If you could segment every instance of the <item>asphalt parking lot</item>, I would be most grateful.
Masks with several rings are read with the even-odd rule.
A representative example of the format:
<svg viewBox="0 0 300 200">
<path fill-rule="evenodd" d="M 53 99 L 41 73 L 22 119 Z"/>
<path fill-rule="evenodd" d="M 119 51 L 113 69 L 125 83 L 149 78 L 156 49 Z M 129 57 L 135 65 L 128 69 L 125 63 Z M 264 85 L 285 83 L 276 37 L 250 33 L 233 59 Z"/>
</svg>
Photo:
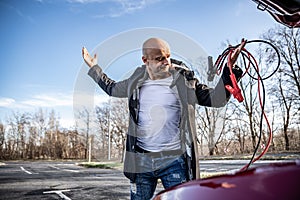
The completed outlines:
<svg viewBox="0 0 300 200">
<path fill-rule="evenodd" d="M 36 161 L 32 162 L 26 161 L 10 161 L 4 162 L 0 166 L 0 199 L 7 200 L 30 200 L 34 199 L 49 200 L 61 199 L 72 200 L 100 200 L 104 199 L 113 200 L 120 199 L 118 200 L 130 199 L 129 193 L 130 187 L 129 181 L 126 179 L 121 170 L 113 169 L 86 168 L 78 165 L 72 161 L 67 162 L 47 161 Z M 205 173 L 233 171 L 238 170 L 248 162 L 247 160 L 222 160 L 209 160 L 207 161 L 200 161 L 200 170 Z M 261 161 L 257 162 L 256 166 L 269 164 L 273 162 L 284 162 L 279 160 L 274 161 Z M 157 188 L 156 193 L 163 190 L 162 184 L 159 184 Z"/>
<path fill-rule="evenodd" d="M 91 199 L 129 199 L 129 181 L 123 176 L 122 171 L 110 169 L 97 169 L 80 167 L 71 162 L 5 162 L 5 165 L 0 166 L 0 199 L 6 200 L 11 199 L 26 199 L 30 200 L 35 199 L 51 200 L 56 199 L 82 199 L 86 200 Z"/>
</svg>

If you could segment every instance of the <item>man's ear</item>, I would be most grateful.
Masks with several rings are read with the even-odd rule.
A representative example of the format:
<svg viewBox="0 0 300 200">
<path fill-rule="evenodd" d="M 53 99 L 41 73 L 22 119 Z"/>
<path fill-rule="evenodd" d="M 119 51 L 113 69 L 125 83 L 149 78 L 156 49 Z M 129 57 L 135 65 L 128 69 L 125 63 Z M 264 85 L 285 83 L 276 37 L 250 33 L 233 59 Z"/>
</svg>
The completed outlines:
<svg viewBox="0 0 300 200">
<path fill-rule="evenodd" d="M 142 56 L 142 60 L 144 64 L 145 63 L 146 65 L 147 59 L 145 56 Z"/>
</svg>

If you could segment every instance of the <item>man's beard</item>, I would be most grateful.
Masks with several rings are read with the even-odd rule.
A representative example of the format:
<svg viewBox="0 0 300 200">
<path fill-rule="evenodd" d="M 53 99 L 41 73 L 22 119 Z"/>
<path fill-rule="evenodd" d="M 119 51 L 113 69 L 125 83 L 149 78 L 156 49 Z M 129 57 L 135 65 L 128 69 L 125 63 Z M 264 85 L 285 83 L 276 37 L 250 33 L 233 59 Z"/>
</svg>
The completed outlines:
<svg viewBox="0 0 300 200">
<path fill-rule="evenodd" d="M 169 72 L 169 65 L 162 65 L 158 67 L 158 72 Z"/>
</svg>

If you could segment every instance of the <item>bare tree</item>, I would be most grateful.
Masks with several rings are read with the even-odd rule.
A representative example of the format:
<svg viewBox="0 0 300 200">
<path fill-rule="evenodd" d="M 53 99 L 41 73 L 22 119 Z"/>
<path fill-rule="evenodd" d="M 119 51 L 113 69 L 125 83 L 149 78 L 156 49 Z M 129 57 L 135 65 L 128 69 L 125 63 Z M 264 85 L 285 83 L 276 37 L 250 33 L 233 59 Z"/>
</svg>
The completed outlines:
<svg viewBox="0 0 300 200">
<path fill-rule="evenodd" d="M 33 114 L 33 116 L 31 122 L 31 127 L 30 131 L 32 135 L 32 140 L 35 140 L 35 145 L 37 155 L 35 155 L 39 158 L 46 156 L 43 153 L 43 139 L 45 138 L 45 134 L 47 129 L 47 112 L 42 110 L 40 107 L 39 110 Z"/>
<path fill-rule="evenodd" d="M 123 162 L 124 158 L 125 145 L 127 128 L 128 126 L 128 107 L 127 100 L 125 99 L 113 99 L 112 104 L 111 117 L 112 133 L 111 131 L 112 137 L 112 141 L 115 146 L 118 150 L 118 157 L 121 157 L 120 161 Z"/>
<path fill-rule="evenodd" d="M 246 141 L 249 134 L 250 132 L 250 136 L 252 145 L 253 145 L 251 133 L 250 128 L 251 130 L 251 126 L 249 126 L 249 117 L 247 113 L 247 111 L 245 111 L 244 107 L 246 103 L 241 104 L 236 101 L 237 100 L 232 99 L 227 105 L 226 120 L 226 124 L 225 129 L 227 140 L 229 140 L 228 143 L 225 148 L 228 152 L 235 153 L 244 153 L 249 151 L 246 147 Z M 232 147 L 229 146 L 232 142 L 234 143 L 238 142 L 236 143 L 238 144 Z M 254 137 L 256 140 L 256 136 L 254 133 Z"/>
<path fill-rule="evenodd" d="M 99 148 L 98 150 L 100 159 L 101 158 L 107 158 L 108 152 L 109 125 L 110 117 L 110 104 L 108 103 L 106 103 L 101 106 L 102 107 L 98 106 L 95 108 L 97 125 L 97 134 L 96 132 L 95 137 L 99 142 Z"/>
<path fill-rule="evenodd" d="M 18 153 L 17 156 L 23 159 L 24 158 L 26 158 L 26 141 L 27 137 L 26 133 L 26 129 L 29 124 L 29 121 L 30 117 L 28 113 L 18 114 L 19 113 L 14 113 L 13 115 L 15 120 L 13 126 L 15 126 L 17 128 L 17 132 L 16 151 Z"/>
<path fill-rule="evenodd" d="M 45 137 L 42 144 L 44 149 L 44 153 L 46 154 L 48 158 L 52 158 L 56 159 L 58 154 L 59 154 L 60 149 L 57 148 L 57 144 L 59 137 L 59 121 L 54 110 L 52 110 L 49 114 L 48 124 L 47 125 L 47 129 L 45 132 Z"/>
<path fill-rule="evenodd" d="M 214 155 L 215 153 L 218 154 L 218 149 L 217 145 L 221 142 L 222 137 L 225 133 L 224 129 L 226 121 L 225 116 L 226 111 L 226 107 L 225 106 L 225 110 L 222 108 L 206 108 L 208 107 L 201 108 L 199 107 L 196 111 L 196 118 L 198 133 L 198 137 L 202 138 L 206 141 L 209 152 L 209 155 Z M 199 148 L 202 149 L 202 147 Z M 203 143 L 202 139 L 201 140 Z"/>
<path fill-rule="evenodd" d="M 2 123 L 1 121 L 0 124 L 0 156 L 1 154 L 0 159 L 3 159 L 4 157 L 3 155 L 4 151 L 3 147 L 5 140 L 5 128 L 3 124 Z"/>
<path fill-rule="evenodd" d="M 83 138 L 82 138 L 77 130 L 77 129 L 73 130 L 68 130 L 66 134 L 67 134 L 68 139 L 67 144 L 68 144 L 67 148 L 67 155 L 65 155 L 69 158 L 80 159 L 84 158 L 85 154 L 85 148 L 82 142 Z"/>
<path fill-rule="evenodd" d="M 255 87 L 256 83 L 253 79 L 246 77 L 244 77 L 241 82 L 240 86 L 244 96 L 243 107 L 238 110 L 240 111 L 238 115 L 240 115 L 244 112 L 245 116 L 247 116 L 248 120 L 248 125 L 251 137 L 252 144 L 252 148 L 255 149 L 257 142 L 256 140 L 258 136 L 257 133 L 258 132 L 256 127 L 257 127 L 259 122 L 257 118 L 257 114 L 256 112 L 258 104 L 257 99 L 257 88 Z M 251 67 L 249 70 L 253 70 Z"/>
<path fill-rule="evenodd" d="M 271 29 L 265 34 L 263 36 L 264 39 L 269 41 L 276 46 L 280 54 L 281 58 L 281 65 L 279 70 L 274 80 L 278 84 L 274 84 L 270 90 L 275 96 L 278 100 L 278 105 L 281 109 L 281 114 L 283 126 L 283 132 L 285 143 L 285 150 L 289 150 L 290 148 L 288 133 L 291 126 L 296 123 L 300 120 L 299 114 L 300 106 L 300 64 L 299 60 L 300 54 L 299 55 L 300 43 L 300 29 L 291 29 L 284 27 L 278 27 Z M 273 55 L 267 55 L 271 63 L 272 62 Z"/>
<path fill-rule="evenodd" d="M 82 131 L 84 132 L 85 142 L 85 159 L 88 159 L 88 153 L 92 153 L 90 152 L 88 152 L 89 146 L 90 144 L 91 146 L 90 139 L 91 132 L 92 126 L 92 120 L 93 122 L 92 115 L 93 115 L 92 111 L 86 108 L 84 108 L 84 109 L 78 112 L 78 118 L 81 120 L 82 124 Z"/>
<path fill-rule="evenodd" d="M 101 156 L 109 155 L 108 158 L 112 157 L 117 158 L 122 162 L 124 158 L 125 146 L 125 141 L 128 124 L 128 107 L 126 99 L 111 98 L 108 103 L 102 105 L 102 107 L 96 107 L 96 114 L 97 118 L 98 130 L 99 134 L 97 134 L 101 143 L 102 152 L 106 154 Z"/>
</svg>

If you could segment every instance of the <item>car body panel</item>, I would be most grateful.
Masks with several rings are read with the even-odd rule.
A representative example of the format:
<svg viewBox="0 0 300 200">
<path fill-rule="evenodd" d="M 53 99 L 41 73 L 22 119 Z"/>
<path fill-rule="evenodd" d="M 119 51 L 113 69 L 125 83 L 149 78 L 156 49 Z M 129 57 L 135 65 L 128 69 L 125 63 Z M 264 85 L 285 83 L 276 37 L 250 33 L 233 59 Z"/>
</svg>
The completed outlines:
<svg viewBox="0 0 300 200">
<path fill-rule="evenodd" d="M 167 190 L 163 191 L 156 196 L 153 200 L 194 200 L 203 199 L 207 200 L 228 199 L 232 200 L 236 199 L 251 200 L 280 200 L 284 199 L 293 200 L 300 200 L 300 161 L 294 161 L 296 162 L 280 163 L 274 164 L 253 168 L 243 172 L 239 172 L 229 175 L 224 175 L 203 179 L 196 180 L 181 184 Z"/>
<path fill-rule="evenodd" d="M 253 1 L 257 4 L 257 8 L 263 11 L 267 11 L 276 21 L 287 26 L 291 28 L 299 28 L 300 26 L 300 0 L 251 0 Z"/>
</svg>

